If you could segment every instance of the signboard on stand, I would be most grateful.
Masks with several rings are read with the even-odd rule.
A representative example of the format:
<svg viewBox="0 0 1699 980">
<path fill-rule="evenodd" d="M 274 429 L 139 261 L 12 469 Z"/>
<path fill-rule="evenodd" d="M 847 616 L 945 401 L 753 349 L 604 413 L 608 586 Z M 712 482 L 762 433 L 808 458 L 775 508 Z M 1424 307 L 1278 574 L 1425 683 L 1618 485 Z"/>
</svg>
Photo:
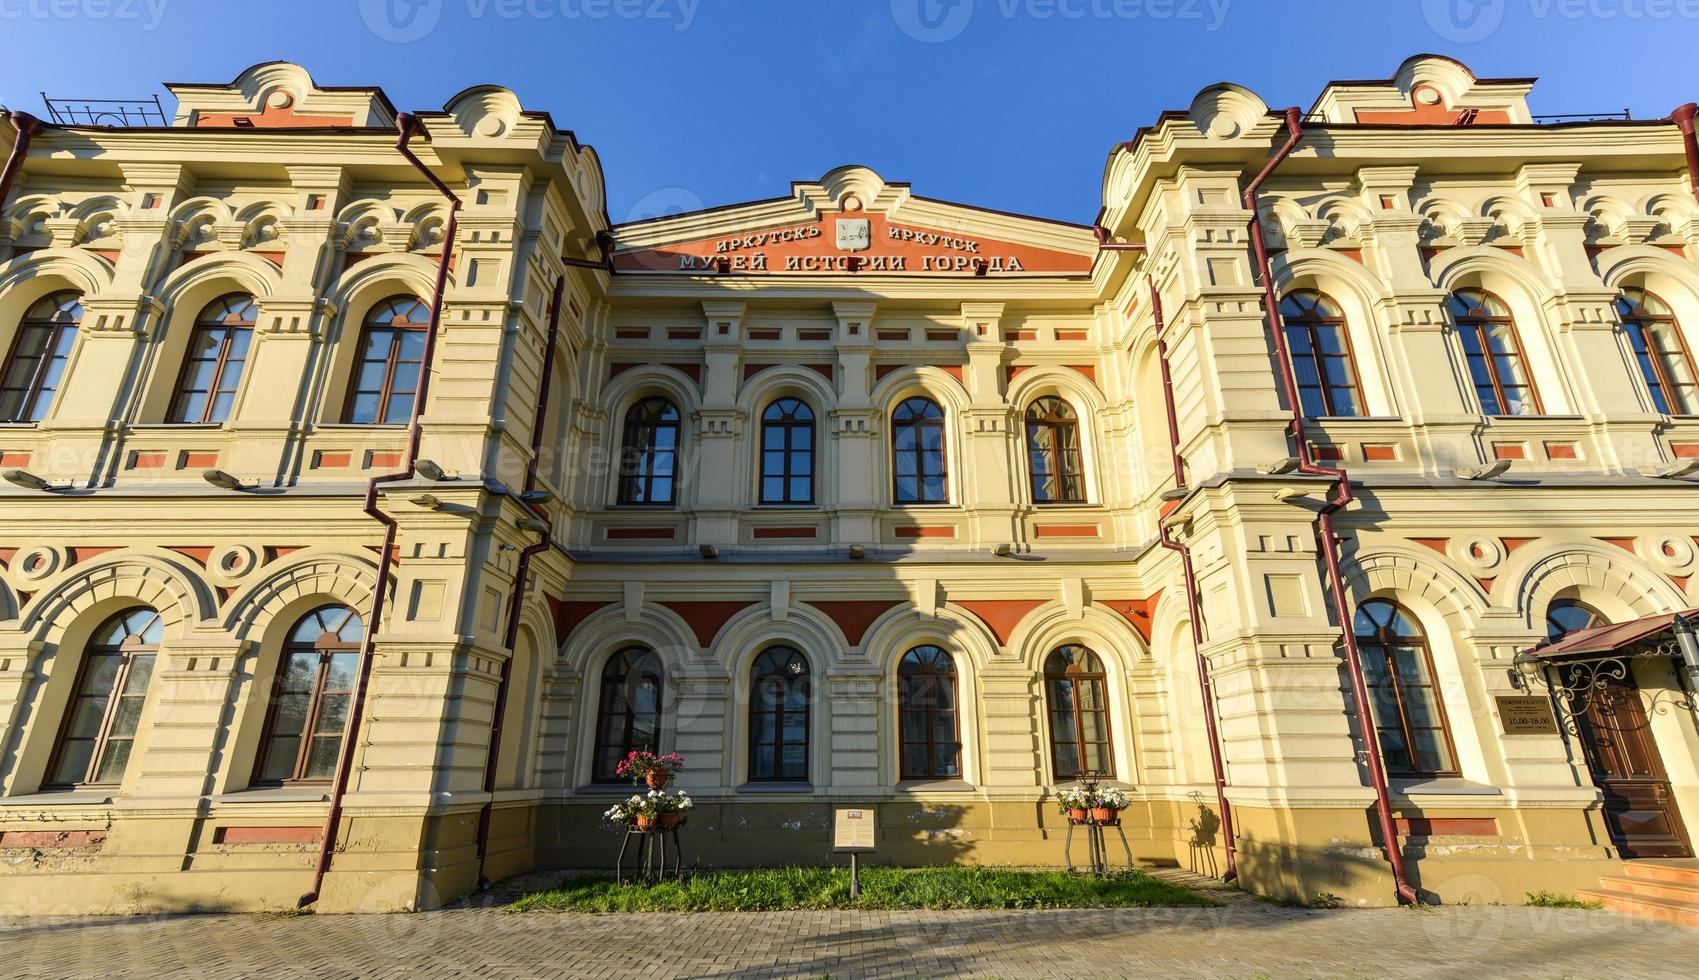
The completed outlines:
<svg viewBox="0 0 1699 980">
<path fill-rule="evenodd" d="M 870 807 L 836 809 L 835 814 L 833 836 L 833 848 L 835 853 L 848 853 L 850 857 L 851 880 L 849 897 L 853 901 L 860 897 L 859 874 L 859 854 L 875 851 L 877 832 L 876 810 Z"/>
</svg>

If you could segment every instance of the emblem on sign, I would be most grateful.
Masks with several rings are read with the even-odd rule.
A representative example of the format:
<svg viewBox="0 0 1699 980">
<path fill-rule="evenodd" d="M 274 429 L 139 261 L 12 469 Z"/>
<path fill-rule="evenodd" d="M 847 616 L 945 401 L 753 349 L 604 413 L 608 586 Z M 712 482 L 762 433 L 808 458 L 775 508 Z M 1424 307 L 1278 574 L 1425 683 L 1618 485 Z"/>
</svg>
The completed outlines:
<svg viewBox="0 0 1699 980">
<path fill-rule="evenodd" d="M 836 245 L 840 250 L 859 251 L 868 249 L 871 245 L 871 228 L 869 219 L 862 218 L 858 219 L 840 219 L 836 225 Z"/>
</svg>

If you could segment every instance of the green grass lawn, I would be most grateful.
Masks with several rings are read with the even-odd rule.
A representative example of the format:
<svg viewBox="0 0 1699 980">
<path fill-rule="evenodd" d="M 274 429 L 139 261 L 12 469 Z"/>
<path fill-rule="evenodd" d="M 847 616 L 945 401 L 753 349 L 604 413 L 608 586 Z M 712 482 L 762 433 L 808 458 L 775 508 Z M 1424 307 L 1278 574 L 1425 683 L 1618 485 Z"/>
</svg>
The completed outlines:
<svg viewBox="0 0 1699 980">
<path fill-rule="evenodd" d="M 864 868 L 861 873 L 861 898 L 850 903 L 848 868 L 800 868 L 707 872 L 689 875 L 683 881 L 644 885 L 621 885 L 606 877 L 574 877 L 554 889 L 525 896 L 508 907 L 510 911 L 611 912 L 771 911 L 793 909 L 1041 909 L 1115 907 L 1213 906 L 1215 901 L 1137 871 L 1125 871 L 1103 880 L 1057 872 L 973 867 L 946 867 L 920 869 Z"/>
</svg>

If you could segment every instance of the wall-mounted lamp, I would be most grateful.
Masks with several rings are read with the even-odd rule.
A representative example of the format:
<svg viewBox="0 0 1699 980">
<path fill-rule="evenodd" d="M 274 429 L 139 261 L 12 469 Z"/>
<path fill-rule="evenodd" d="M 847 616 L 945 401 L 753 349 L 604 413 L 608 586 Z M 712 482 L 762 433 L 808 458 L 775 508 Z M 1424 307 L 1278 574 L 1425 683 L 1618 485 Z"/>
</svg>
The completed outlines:
<svg viewBox="0 0 1699 980">
<path fill-rule="evenodd" d="M 1306 489 L 1294 487 L 1284 487 L 1277 491 L 1274 496 L 1277 501 L 1285 503 L 1307 498 L 1309 493 Z"/>
<path fill-rule="evenodd" d="M 245 484 L 240 479 L 225 471 L 218 469 L 208 469 L 201 472 L 202 478 L 208 483 L 221 489 L 236 491 L 242 491 L 252 489 L 258 484 Z"/>
<path fill-rule="evenodd" d="M 1293 472 L 1299 469 L 1301 462 L 1297 457 L 1285 457 L 1273 463 L 1257 467 L 1257 472 L 1269 475 L 1281 475 Z"/>
<path fill-rule="evenodd" d="M 1659 478 L 1670 479 L 1678 479 L 1699 473 L 1699 458 L 1691 458 L 1682 461 L 1672 466 L 1660 469 L 1656 474 Z"/>
<path fill-rule="evenodd" d="M 1485 466 L 1469 467 L 1459 470 L 1457 475 L 1464 480 L 1477 481 L 1493 480 L 1504 474 L 1512 466 L 1512 461 L 1508 459 L 1499 459 Z"/>
<path fill-rule="evenodd" d="M 427 480 L 435 482 L 446 481 L 448 477 L 444 470 L 432 460 L 425 458 L 418 458 L 414 463 L 415 473 Z"/>
<path fill-rule="evenodd" d="M 546 489 L 538 488 L 520 493 L 519 499 L 525 503 L 536 506 L 548 505 L 553 499 L 553 495 Z"/>
<path fill-rule="evenodd" d="M 42 478 L 22 469 L 7 469 L 0 473 L 0 477 L 8 482 L 25 489 L 47 492 L 53 492 L 71 489 L 72 485 L 68 483 L 62 486 L 57 486 Z"/>
<path fill-rule="evenodd" d="M 528 517 L 519 521 L 517 525 L 520 529 L 537 533 L 543 533 L 551 530 L 551 525 L 546 521 L 542 519 L 534 517 Z"/>
<path fill-rule="evenodd" d="M 431 494 L 426 493 L 410 498 L 411 503 L 425 509 L 434 511 L 439 509 L 443 506 L 443 502 L 438 498 Z"/>
<path fill-rule="evenodd" d="M 848 555 L 851 559 L 860 560 L 865 558 L 865 550 L 863 546 L 859 545 L 851 545 L 848 550 Z"/>
<path fill-rule="evenodd" d="M 704 559 L 712 560 L 719 558 L 719 550 L 716 545 L 708 544 L 703 544 L 699 546 L 699 554 Z"/>
<path fill-rule="evenodd" d="M 1013 551 L 1012 545 L 1007 543 L 998 543 L 994 549 L 994 554 L 999 557 L 1009 557 Z"/>
</svg>

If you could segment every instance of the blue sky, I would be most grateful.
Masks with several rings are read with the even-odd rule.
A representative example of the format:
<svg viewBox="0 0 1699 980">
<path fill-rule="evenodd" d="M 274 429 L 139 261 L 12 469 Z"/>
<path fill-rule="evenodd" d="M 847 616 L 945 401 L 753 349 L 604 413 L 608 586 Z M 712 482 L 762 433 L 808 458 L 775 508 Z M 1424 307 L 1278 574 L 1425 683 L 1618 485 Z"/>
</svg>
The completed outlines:
<svg viewBox="0 0 1699 980">
<path fill-rule="evenodd" d="M 813 179 L 839 163 L 863 163 L 927 196 L 1081 222 L 1096 214 L 1102 166 L 1109 148 L 1168 108 L 1184 108 L 1199 88 L 1222 79 L 1248 85 L 1273 105 L 1309 104 L 1329 78 L 1385 78 L 1409 54 L 1431 50 L 1461 59 L 1482 75 L 1542 75 L 1533 99 L 1537 114 L 1631 109 L 1636 117 L 1659 117 L 1699 94 L 1690 65 L 1699 35 L 1699 0 L 562 0 L 305 0 L 237 3 L 230 0 L 0 0 L 0 104 L 42 113 L 40 92 L 67 97 L 148 97 L 169 81 L 224 81 L 258 60 L 287 59 L 304 64 L 321 84 L 380 84 L 401 109 L 432 109 L 473 83 L 502 83 L 598 148 L 607 171 L 610 213 L 614 221 L 784 194 L 791 179 Z"/>
</svg>

